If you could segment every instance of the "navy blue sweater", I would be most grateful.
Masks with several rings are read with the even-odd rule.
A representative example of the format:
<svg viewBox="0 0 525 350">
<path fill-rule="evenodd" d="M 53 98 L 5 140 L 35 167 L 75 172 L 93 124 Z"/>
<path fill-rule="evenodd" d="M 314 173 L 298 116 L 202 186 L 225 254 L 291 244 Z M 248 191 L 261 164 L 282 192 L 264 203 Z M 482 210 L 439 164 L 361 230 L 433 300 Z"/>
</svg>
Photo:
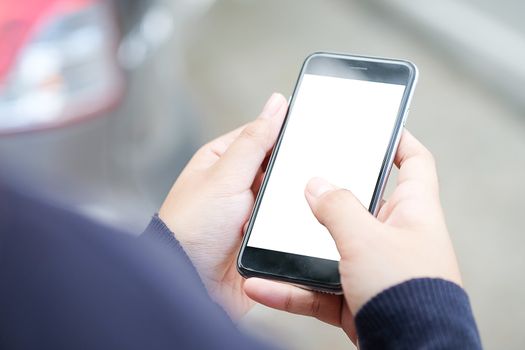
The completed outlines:
<svg viewBox="0 0 525 350">
<path fill-rule="evenodd" d="M 97 224 L 68 211 L 10 190 L 0 189 L 0 349 L 269 349 L 269 346 L 240 333 L 222 309 L 211 301 L 194 268 L 178 243 L 163 223 L 155 216 L 142 237 L 134 237 Z M 466 294 L 461 288 L 452 283 L 436 279 L 416 279 L 385 290 L 366 304 L 356 316 L 356 325 L 361 349 L 401 349 L 414 348 L 437 349 L 481 349 L 479 337 Z"/>
</svg>

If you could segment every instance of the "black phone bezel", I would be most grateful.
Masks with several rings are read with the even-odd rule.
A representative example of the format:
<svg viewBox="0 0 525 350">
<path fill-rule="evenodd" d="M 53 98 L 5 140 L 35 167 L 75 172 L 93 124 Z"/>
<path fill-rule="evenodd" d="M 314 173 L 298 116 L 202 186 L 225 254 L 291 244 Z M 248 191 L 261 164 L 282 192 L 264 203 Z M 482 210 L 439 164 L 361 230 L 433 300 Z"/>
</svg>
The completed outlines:
<svg viewBox="0 0 525 350">
<path fill-rule="evenodd" d="M 371 213 L 375 215 L 389 175 L 417 77 L 417 68 L 411 62 L 400 60 L 320 52 L 312 54 L 306 58 L 303 64 L 290 101 L 289 108 L 268 163 L 266 174 L 263 180 L 247 225 L 246 231 L 237 260 L 237 268 L 240 274 L 245 277 L 263 277 L 295 284 L 316 290 L 334 293 L 341 293 L 341 286 L 337 261 L 252 247 L 247 245 L 268 181 L 284 135 L 289 117 L 304 74 L 312 74 L 325 75 L 343 78 L 399 84 L 405 85 L 405 89 L 389 144 L 385 154 L 369 209 Z"/>
</svg>

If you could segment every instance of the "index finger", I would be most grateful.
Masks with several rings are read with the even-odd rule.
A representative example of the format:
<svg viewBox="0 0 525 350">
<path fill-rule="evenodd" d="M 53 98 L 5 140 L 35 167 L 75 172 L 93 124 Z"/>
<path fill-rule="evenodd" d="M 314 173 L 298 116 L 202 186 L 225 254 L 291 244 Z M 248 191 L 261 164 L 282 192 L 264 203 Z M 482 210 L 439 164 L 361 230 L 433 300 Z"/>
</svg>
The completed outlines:
<svg viewBox="0 0 525 350">
<path fill-rule="evenodd" d="M 253 300 L 268 307 L 288 312 L 295 314 L 314 317 L 326 323 L 343 328 L 354 344 L 357 342 L 357 335 L 353 321 L 353 317 L 343 296 L 307 290 L 287 284 L 258 278 L 250 278 L 245 281 L 244 288 L 247 295 Z"/>
<path fill-rule="evenodd" d="M 271 308 L 301 315 L 314 317 L 329 324 L 340 327 L 341 325 L 341 313 L 343 300 L 342 296 L 311 291 L 287 284 L 256 278 L 250 278 L 245 281 L 244 290 L 251 299 L 259 303 Z"/>
<path fill-rule="evenodd" d="M 416 181 L 437 188 L 438 184 L 437 175 L 434 158 L 430 151 L 407 130 L 404 128 L 394 162 L 399 169 L 398 180 L 398 184 L 408 181 Z"/>
<path fill-rule="evenodd" d="M 239 136 L 242 131 L 248 124 L 242 126 L 237 128 L 236 129 L 218 137 L 201 147 L 194 158 L 192 160 L 192 166 L 200 168 L 208 168 L 214 164 L 218 160 L 219 160 L 224 153 L 235 139 Z"/>
</svg>

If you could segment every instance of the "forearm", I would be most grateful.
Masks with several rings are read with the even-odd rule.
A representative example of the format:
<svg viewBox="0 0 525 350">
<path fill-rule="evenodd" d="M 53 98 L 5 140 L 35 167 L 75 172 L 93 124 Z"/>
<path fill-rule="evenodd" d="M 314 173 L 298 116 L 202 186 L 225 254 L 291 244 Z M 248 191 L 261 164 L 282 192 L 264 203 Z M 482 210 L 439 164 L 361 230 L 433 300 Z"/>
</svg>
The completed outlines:
<svg viewBox="0 0 525 350">
<path fill-rule="evenodd" d="M 358 334 L 360 349 L 457 349 L 481 349 L 481 343 L 468 298 L 464 290 L 455 284 L 444 280 L 424 278 L 426 279 L 414 279 L 395 286 L 384 291 L 365 304 L 356 316 L 356 326 Z"/>
</svg>

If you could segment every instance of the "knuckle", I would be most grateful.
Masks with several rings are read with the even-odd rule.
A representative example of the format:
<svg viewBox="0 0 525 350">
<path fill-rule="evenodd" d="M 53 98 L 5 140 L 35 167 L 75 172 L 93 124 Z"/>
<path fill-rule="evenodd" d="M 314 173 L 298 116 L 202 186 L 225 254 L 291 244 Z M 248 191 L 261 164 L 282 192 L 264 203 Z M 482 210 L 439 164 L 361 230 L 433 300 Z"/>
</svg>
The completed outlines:
<svg viewBox="0 0 525 350">
<path fill-rule="evenodd" d="M 333 211 L 334 208 L 337 208 L 343 205 L 348 195 L 347 191 L 340 189 L 332 191 L 325 194 L 320 198 L 318 208 L 321 212 L 325 212 L 325 213 Z"/>
<path fill-rule="evenodd" d="M 423 155 L 425 161 L 428 166 L 428 172 L 429 176 L 428 180 L 430 180 L 433 188 L 437 189 L 438 187 L 437 165 L 437 161 L 434 155 L 427 148 L 426 151 Z"/>
<path fill-rule="evenodd" d="M 314 317 L 318 317 L 321 307 L 321 298 L 319 293 L 314 293 L 314 296 L 311 302 L 310 307 L 310 314 Z"/>
<path fill-rule="evenodd" d="M 207 150 L 208 149 L 210 148 L 211 144 L 211 142 L 209 142 L 205 144 L 200 147 L 195 153 L 196 154 L 204 154 Z"/>
<path fill-rule="evenodd" d="M 284 311 L 291 312 L 292 312 L 293 302 L 293 297 L 291 292 L 288 292 L 285 298 L 283 307 Z"/>
<path fill-rule="evenodd" d="M 269 126 L 266 120 L 259 119 L 249 124 L 243 129 L 242 134 L 246 139 L 252 140 L 259 143 L 264 143 L 268 137 L 269 131 Z"/>
<path fill-rule="evenodd" d="M 436 161 L 435 157 L 431 151 L 425 148 L 425 150 L 423 153 L 423 155 L 424 159 L 432 165 L 435 166 L 436 162 Z"/>
<path fill-rule="evenodd" d="M 210 148 L 210 143 L 207 143 L 199 148 L 194 154 L 191 159 L 191 161 L 195 161 L 205 156 Z"/>
<path fill-rule="evenodd" d="M 344 207 L 349 195 L 348 191 L 342 189 L 338 189 L 325 194 L 320 198 L 317 206 L 316 207 L 316 215 L 319 219 L 319 220 L 323 225 L 328 226 L 336 219 L 341 208 Z"/>
</svg>

